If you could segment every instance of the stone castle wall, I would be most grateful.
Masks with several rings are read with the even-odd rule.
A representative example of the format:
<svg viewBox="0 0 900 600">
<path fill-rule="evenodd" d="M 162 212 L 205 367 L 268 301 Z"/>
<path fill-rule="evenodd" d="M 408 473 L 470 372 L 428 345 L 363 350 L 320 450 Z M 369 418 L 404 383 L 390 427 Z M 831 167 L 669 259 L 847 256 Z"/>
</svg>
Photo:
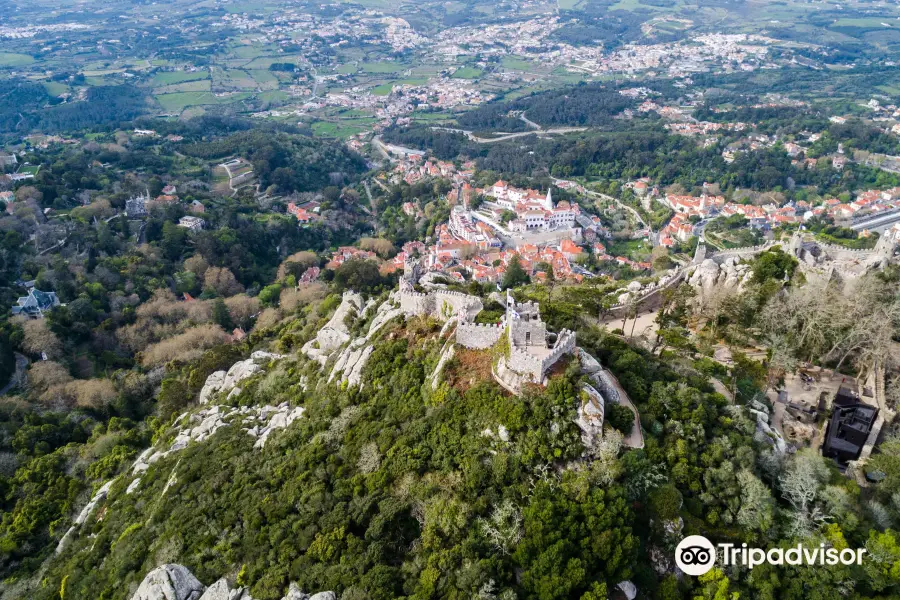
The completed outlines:
<svg viewBox="0 0 900 600">
<path fill-rule="evenodd" d="M 541 371 L 541 377 L 564 355 L 574 352 L 576 344 L 576 335 L 571 331 L 563 329 L 559 334 L 556 342 L 550 354 L 542 360 Z"/>
<path fill-rule="evenodd" d="M 399 296 L 401 309 L 407 316 L 426 315 L 430 315 L 435 312 L 435 297 L 431 294 L 420 293 L 414 291 L 401 289 Z"/>
<path fill-rule="evenodd" d="M 532 382 L 537 383 L 541 383 L 543 379 L 544 369 L 543 361 L 538 357 L 523 350 L 516 348 L 511 348 L 509 357 L 507 361 L 508 366 L 513 370 L 525 376 Z"/>
<path fill-rule="evenodd" d="M 484 308 L 481 300 L 477 297 L 453 291 L 443 290 L 439 290 L 434 292 L 436 303 L 436 311 L 441 314 L 434 315 L 442 320 L 446 320 L 463 312 L 467 314 L 469 318 L 473 318 Z"/>
<path fill-rule="evenodd" d="M 526 346 L 526 334 L 530 333 L 528 345 L 542 347 L 546 347 L 546 340 L 547 330 L 546 325 L 543 321 L 535 319 L 526 321 L 522 319 L 513 319 L 511 323 L 511 342 L 516 346 Z"/>
<path fill-rule="evenodd" d="M 710 253 L 708 252 L 706 257 L 714 260 L 718 263 L 723 262 L 726 258 L 737 257 L 742 258 L 759 254 L 774 247 L 777 244 L 770 242 L 760 245 L 722 250 Z"/>
<path fill-rule="evenodd" d="M 442 321 L 447 321 L 463 312 L 471 319 L 483 309 L 483 304 L 479 298 L 458 292 L 442 290 L 425 293 L 416 292 L 409 286 L 402 286 L 399 293 L 400 309 L 408 316 L 432 316 Z"/>
<path fill-rule="evenodd" d="M 482 324 L 463 322 L 457 325 L 456 334 L 456 342 L 464 347 L 472 349 L 486 349 L 495 345 L 501 338 L 504 332 L 505 326 L 503 323 L 499 324 Z"/>
<path fill-rule="evenodd" d="M 576 337 L 574 333 L 568 330 L 562 330 L 559 334 L 555 345 L 550 354 L 542 358 L 519 348 L 514 347 L 510 349 L 510 355 L 507 362 L 510 368 L 526 376 L 534 383 L 541 383 L 549 370 L 566 354 L 574 352 L 576 343 Z"/>
</svg>

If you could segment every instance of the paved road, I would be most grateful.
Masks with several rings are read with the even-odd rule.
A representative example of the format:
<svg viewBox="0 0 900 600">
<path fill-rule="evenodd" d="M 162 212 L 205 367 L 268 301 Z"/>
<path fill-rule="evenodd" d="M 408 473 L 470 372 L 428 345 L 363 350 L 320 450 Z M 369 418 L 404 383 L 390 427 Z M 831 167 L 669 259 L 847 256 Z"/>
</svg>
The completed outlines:
<svg viewBox="0 0 900 600">
<path fill-rule="evenodd" d="M 615 389 L 619 398 L 619 403 L 630 408 L 633 412 L 634 416 L 634 421 L 631 433 L 623 439 L 623 445 L 630 448 L 644 448 L 644 441 L 640 421 L 640 416 L 637 407 L 633 404 L 628 395 L 622 387 L 618 380 L 608 369 L 606 372 L 612 385 Z M 599 374 L 594 374 L 592 378 L 599 389 L 603 389 L 604 387 L 600 380 Z"/>
<path fill-rule="evenodd" d="M 520 112 L 520 119 L 530 127 L 537 130 L 541 130 L 542 128 L 540 125 L 532 121 L 525 116 L 525 111 Z"/>
<path fill-rule="evenodd" d="M 567 180 L 555 178 L 551 178 L 555 184 L 559 185 L 559 183 L 576 183 L 578 191 L 590 196 L 613 202 L 621 208 L 631 213 L 640 224 L 645 228 L 649 229 L 649 225 L 646 223 L 637 210 L 623 203 L 617 198 L 596 191 L 590 190 L 583 186 L 574 182 Z"/>
<path fill-rule="evenodd" d="M 534 135 L 551 135 L 579 132 L 589 129 L 585 127 L 566 127 L 546 129 L 540 129 L 523 132 L 511 133 L 498 132 L 497 137 L 488 138 L 484 138 L 474 135 L 473 131 L 454 128 L 432 126 L 432 130 L 439 130 L 465 134 L 469 139 L 478 143 L 486 144 L 506 141 L 512 139 Z"/>
<path fill-rule="evenodd" d="M 25 382 L 25 372 L 30 360 L 20 353 L 15 353 L 16 368 L 15 372 L 8 383 L 0 390 L 0 395 L 4 395 L 19 384 L 19 382 Z"/>
<path fill-rule="evenodd" d="M 374 136 L 373 142 L 378 150 L 390 161 L 395 162 L 395 159 L 390 156 L 391 153 L 395 153 L 407 155 L 416 155 L 421 156 L 425 155 L 425 151 L 408 148 L 392 144 L 386 144 L 381 138 L 381 136 Z"/>
</svg>

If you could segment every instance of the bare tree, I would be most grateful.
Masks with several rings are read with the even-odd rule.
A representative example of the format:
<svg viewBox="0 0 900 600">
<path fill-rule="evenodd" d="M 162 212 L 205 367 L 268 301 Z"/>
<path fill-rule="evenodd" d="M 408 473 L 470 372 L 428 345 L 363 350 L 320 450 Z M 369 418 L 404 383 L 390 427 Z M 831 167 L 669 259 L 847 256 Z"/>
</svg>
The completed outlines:
<svg viewBox="0 0 900 600">
<path fill-rule="evenodd" d="M 503 555 L 508 555 L 521 539 L 523 534 L 521 511 L 507 498 L 499 506 L 495 507 L 488 519 L 479 519 L 479 524 L 483 533 L 495 549 Z"/>
<path fill-rule="evenodd" d="M 23 347 L 29 353 L 38 355 L 44 353 L 51 358 L 55 358 L 62 355 L 62 344 L 58 337 L 51 331 L 44 319 L 33 319 L 25 322 L 23 326 L 24 334 Z"/>
<path fill-rule="evenodd" d="M 236 279 L 234 275 L 229 269 L 222 267 L 211 267 L 205 272 L 204 279 L 204 286 L 213 290 L 218 294 L 225 297 L 231 296 L 245 291 L 243 287 Z"/>
</svg>

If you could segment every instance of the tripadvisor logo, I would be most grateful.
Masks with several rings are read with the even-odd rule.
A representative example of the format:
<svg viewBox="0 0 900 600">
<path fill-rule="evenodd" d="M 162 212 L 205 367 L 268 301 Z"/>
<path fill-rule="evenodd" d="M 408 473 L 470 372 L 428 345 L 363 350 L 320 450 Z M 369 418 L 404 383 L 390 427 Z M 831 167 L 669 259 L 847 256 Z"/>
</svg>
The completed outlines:
<svg viewBox="0 0 900 600">
<path fill-rule="evenodd" d="M 694 576 L 703 575 L 712 569 L 717 559 L 717 547 L 721 553 L 722 566 L 741 565 L 751 568 L 762 564 L 779 565 L 848 565 L 861 565 L 865 549 L 846 549 L 826 548 L 824 542 L 817 547 L 806 547 L 801 544 L 790 548 L 775 548 L 767 550 L 760 548 L 751 548 L 745 543 L 739 546 L 729 543 L 714 545 L 706 537 L 693 535 L 683 539 L 676 548 L 675 558 L 676 564 L 683 573 Z"/>
</svg>

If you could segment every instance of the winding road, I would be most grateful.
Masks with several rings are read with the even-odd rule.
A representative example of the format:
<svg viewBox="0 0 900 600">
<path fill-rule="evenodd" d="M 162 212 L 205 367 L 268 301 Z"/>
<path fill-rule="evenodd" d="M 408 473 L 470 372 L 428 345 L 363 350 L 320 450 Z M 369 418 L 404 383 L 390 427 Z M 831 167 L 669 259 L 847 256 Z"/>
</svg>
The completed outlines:
<svg viewBox="0 0 900 600">
<path fill-rule="evenodd" d="M 558 187 L 560 183 L 576 184 L 578 191 L 590 196 L 595 197 L 614 202 L 619 207 L 631 213 L 640 224 L 645 228 L 650 229 L 648 223 L 646 223 L 637 210 L 623 203 L 618 199 L 609 195 L 587 189 L 582 185 L 575 182 L 551 177 L 552 180 Z M 653 237 L 651 229 L 651 239 Z"/>
<path fill-rule="evenodd" d="M 17 352 L 15 354 L 16 369 L 14 374 L 3 388 L 0 388 L 0 395 L 4 395 L 6 394 L 20 383 L 25 381 L 25 371 L 30 361 L 27 357 Z"/>
<path fill-rule="evenodd" d="M 432 130 L 446 131 L 465 134 L 471 141 L 484 144 L 506 141 L 512 139 L 534 135 L 539 135 L 564 134 L 578 132 L 589 129 L 585 127 L 566 127 L 547 129 L 541 129 L 523 132 L 510 133 L 500 132 L 496 132 L 498 137 L 485 138 L 474 135 L 473 131 L 454 128 L 433 126 Z"/>
</svg>

